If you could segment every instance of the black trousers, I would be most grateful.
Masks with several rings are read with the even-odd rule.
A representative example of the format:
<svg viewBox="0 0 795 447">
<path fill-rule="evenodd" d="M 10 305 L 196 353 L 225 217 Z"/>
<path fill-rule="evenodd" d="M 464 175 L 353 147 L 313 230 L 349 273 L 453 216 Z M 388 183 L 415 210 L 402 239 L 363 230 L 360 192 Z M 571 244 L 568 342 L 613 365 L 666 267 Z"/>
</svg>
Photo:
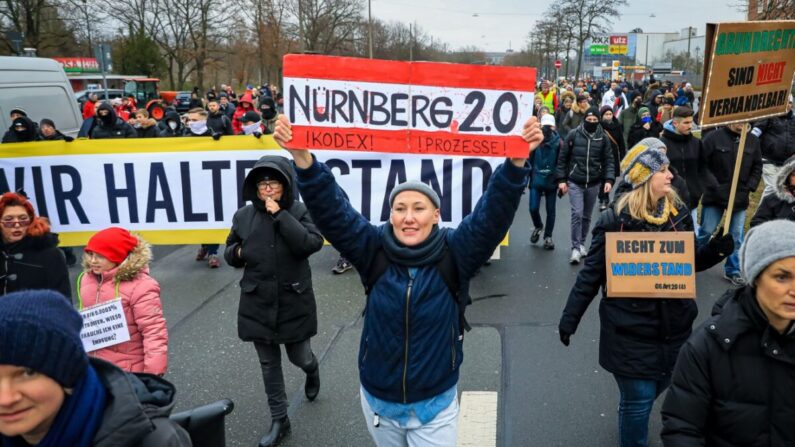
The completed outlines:
<svg viewBox="0 0 795 447">
<path fill-rule="evenodd" d="M 255 342 L 254 344 L 258 355 L 271 414 L 273 420 L 280 419 L 286 417 L 288 405 L 281 363 L 281 345 Z M 319 365 L 311 349 L 310 339 L 299 342 L 284 345 L 290 362 L 308 373 L 314 372 Z"/>
</svg>

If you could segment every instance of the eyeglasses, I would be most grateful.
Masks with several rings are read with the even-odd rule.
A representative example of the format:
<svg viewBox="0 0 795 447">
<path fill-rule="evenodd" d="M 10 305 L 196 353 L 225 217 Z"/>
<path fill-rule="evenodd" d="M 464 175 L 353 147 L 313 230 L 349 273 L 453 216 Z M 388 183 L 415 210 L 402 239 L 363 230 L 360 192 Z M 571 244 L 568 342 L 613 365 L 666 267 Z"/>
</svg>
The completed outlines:
<svg viewBox="0 0 795 447">
<path fill-rule="evenodd" d="M 273 190 L 280 189 L 282 186 L 280 182 L 275 180 L 270 180 L 268 181 L 262 181 L 257 183 L 257 187 L 264 190 L 269 189 Z"/>
<path fill-rule="evenodd" d="M 26 217 L 25 218 L 15 219 L 3 219 L 1 222 L 3 227 L 8 228 L 13 228 L 17 226 L 23 227 L 27 227 L 31 224 L 31 220 Z"/>
</svg>

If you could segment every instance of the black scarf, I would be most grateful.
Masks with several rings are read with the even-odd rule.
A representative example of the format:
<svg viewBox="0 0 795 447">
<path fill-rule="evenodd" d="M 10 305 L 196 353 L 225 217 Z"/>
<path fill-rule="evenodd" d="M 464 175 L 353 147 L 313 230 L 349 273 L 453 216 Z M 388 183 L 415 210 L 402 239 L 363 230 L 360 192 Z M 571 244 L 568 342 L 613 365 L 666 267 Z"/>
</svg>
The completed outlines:
<svg viewBox="0 0 795 447">
<path fill-rule="evenodd" d="M 395 237 L 391 223 L 387 223 L 384 233 L 383 240 L 383 247 L 386 257 L 393 263 L 409 267 L 419 267 L 436 264 L 440 261 L 444 253 L 446 241 L 446 236 L 448 229 L 441 229 L 435 224 L 427 239 L 417 246 L 411 247 L 406 246 L 397 240 Z"/>
</svg>

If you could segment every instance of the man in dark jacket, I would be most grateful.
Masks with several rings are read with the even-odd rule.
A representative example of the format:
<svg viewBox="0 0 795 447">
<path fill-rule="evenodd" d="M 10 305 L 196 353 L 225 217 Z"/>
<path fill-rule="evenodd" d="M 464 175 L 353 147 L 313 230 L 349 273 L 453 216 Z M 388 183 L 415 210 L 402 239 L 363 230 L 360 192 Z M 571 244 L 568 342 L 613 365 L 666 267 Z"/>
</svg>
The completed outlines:
<svg viewBox="0 0 795 447">
<path fill-rule="evenodd" d="M 627 148 L 631 148 L 640 141 L 646 138 L 659 138 L 661 133 L 663 130 L 663 126 L 652 118 L 651 113 L 647 107 L 641 107 L 638 111 L 637 120 L 631 127 L 628 137 Z"/>
<path fill-rule="evenodd" d="M 667 149 L 666 153 L 670 161 L 671 165 L 687 184 L 689 200 L 687 206 L 692 211 L 694 223 L 697 221 L 698 206 L 706 185 L 716 185 L 717 181 L 709 169 L 705 158 L 701 140 L 693 136 L 691 132 L 693 121 L 693 110 L 685 106 L 679 106 L 674 111 L 672 120 L 664 123 L 661 140 L 665 145 Z M 696 233 L 699 228 L 696 224 Z"/>
<path fill-rule="evenodd" d="M 160 132 L 158 128 L 158 122 L 154 119 L 149 117 L 149 113 L 144 109 L 138 109 L 135 114 L 134 122 L 133 126 L 137 134 L 137 138 L 155 138 L 159 136 Z"/>
<path fill-rule="evenodd" d="M 241 298 L 238 313 L 238 333 L 241 340 L 253 342 L 258 354 L 273 422 L 270 431 L 260 442 L 261 447 L 273 445 L 289 431 L 290 424 L 287 414 L 288 404 L 281 365 L 281 345 L 284 344 L 289 360 L 306 373 L 305 395 L 312 401 L 317 395 L 320 387 L 318 362 L 310 347 L 310 340 L 317 332 L 317 316 L 308 257 L 322 248 L 324 239 L 313 223 L 305 205 L 294 198 L 294 171 L 290 160 L 277 156 L 264 156 L 255 165 L 245 178 L 242 194 L 243 200 L 252 202 L 235 212 L 231 231 L 226 241 L 225 260 L 235 268 L 245 268 L 241 284 Z"/>
<path fill-rule="evenodd" d="M 528 161 L 532 170 L 530 175 L 531 179 L 530 185 L 529 210 L 534 227 L 530 240 L 531 243 L 537 243 L 543 230 L 544 239 L 543 247 L 550 251 L 555 247 L 552 237 L 556 214 L 556 171 L 558 155 L 563 141 L 555 129 L 555 119 L 549 113 L 541 118 L 542 131 L 544 135 L 544 142 L 529 156 Z M 542 196 L 545 200 L 546 224 L 542 221 L 540 213 L 540 205 Z"/>
<path fill-rule="evenodd" d="M 760 139 L 763 162 L 763 179 L 765 183 L 764 197 L 774 192 L 776 188 L 776 181 L 778 172 L 783 164 L 795 153 L 795 113 L 793 109 L 793 95 L 790 95 L 786 114 L 781 116 L 767 119 L 757 123 L 752 131 Z"/>
<path fill-rule="evenodd" d="M 58 130 L 53 120 L 46 118 L 41 120 L 39 128 L 39 134 L 42 140 L 48 141 L 63 140 L 69 142 L 73 141 L 72 137 L 65 135 Z"/>
<path fill-rule="evenodd" d="M 98 106 L 95 119 L 97 123 L 92 130 L 90 139 L 136 138 L 137 134 L 134 128 L 117 116 L 113 108 L 110 104 L 103 102 Z"/>
<path fill-rule="evenodd" d="M 236 106 L 230 102 L 227 93 L 221 92 L 219 95 L 219 110 L 224 114 L 231 120 L 235 114 Z"/>
<path fill-rule="evenodd" d="M 186 128 L 184 129 L 183 136 L 188 137 L 211 137 L 215 140 L 219 140 L 222 134 L 213 130 L 208 124 L 208 112 L 203 109 L 197 108 L 191 109 L 188 113 L 188 120 Z M 207 260 L 209 268 L 214 269 L 220 267 L 221 263 L 218 254 L 219 244 L 202 244 L 199 249 L 195 258 L 196 261 L 202 261 Z"/>
<path fill-rule="evenodd" d="M 12 124 L 2 139 L 2 143 L 15 143 L 36 141 L 41 139 L 37 132 L 38 132 L 37 127 L 34 122 L 25 116 L 19 116 L 13 119 Z"/>
<path fill-rule="evenodd" d="M 702 202 L 701 225 L 698 236 L 698 244 L 706 243 L 719 224 L 728 204 L 739 143 L 743 123 L 729 125 L 714 131 L 705 138 L 703 144 L 704 158 L 710 171 L 715 177 L 717 183 L 705 186 Z M 730 232 L 734 238 L 735 248 L 742 245 L 746 212 L 751 192 L 755 191 L 761 180 L 762 170 L 762 160 L 759 141 L 750 131 L 746 139 L 730 224 Z M 740 270 L 737 248 L 727 259 L 724 268 L 724 278 L 738 286 L 745 285 Z"/>
<path fill-rule="evenodd" d="M 178 137 L 184 135 L 184 130 L 181 117 L 178 112 L 171 110 L 166 112 L 163 120 L 164 128 L 160 132 L 159 137 Z"/>
<path fill-rule="evenodd" d="M 231 119 L 221 110 L 218 101 L 214 99 L 208 101 L 208 108 L 209 114 L 207 118 L 207 126 L 215 133 L 223 135 L 234 135 Z"/>
<path fill-rule="evenodd" d="M 795 445 L 795 392 L 795 342 L 793 300 L 795 289 L 795 223 L 781 220 L 765 223 L 752 229 L 742 249 L 742 271 L 749 285 L 728 291 L 715 305 L 712 317 L 697 329 L 680 351 L 672 377 L 672 383 L 662 408 L 662 440 L 665 447 L 766 447 Z"/>
<path fill-rule="evenodd" d="M 571 213 L 571 241 L 572 253 L 569 262 L 577 265 L 587 252 L 585 244 L 590 225 L 591 217 L 600 189 L 609 194 L 616 176 L 611 143 L 599 124 L 599 112 L 594 106 L 586 110 L 584 122 L 567 136 L 558 158 L 556 173 L 558 188 L 562 195 L 570 191 Z"/>
<path fill-rule="evenodd" d="M 659 108 L 662 104 L 663 98 L 663 94 L 660 90 L 656 89 L 650 94 L 649 101 L 644 106 L 649 109 L 652 120 L 656 122 Z M 653 137 L 658 138 L 658 135 Z"/>
</svg>

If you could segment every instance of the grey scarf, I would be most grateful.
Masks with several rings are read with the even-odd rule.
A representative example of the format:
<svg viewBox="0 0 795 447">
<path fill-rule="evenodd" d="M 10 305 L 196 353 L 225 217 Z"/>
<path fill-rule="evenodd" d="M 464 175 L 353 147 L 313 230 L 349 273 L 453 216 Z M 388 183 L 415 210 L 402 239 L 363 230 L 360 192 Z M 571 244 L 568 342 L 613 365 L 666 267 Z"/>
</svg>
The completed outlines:
<svg viewBox="0 0 795 447">
<path fill-rule="evenodd" d="M 429 265 L 433 265 L 440 261 L 444 253 L 446 241 L 447 228 L 441 229 L 435 224 L 427 239 L 417 246 L 409 247 L 398 241 L 395 237 L 391 223 L 387 223 L 384 233 L 383 240 L 383 248 L 386 256 L 392 263 L 409 267 L 420 267 Z"/>
</svg>

